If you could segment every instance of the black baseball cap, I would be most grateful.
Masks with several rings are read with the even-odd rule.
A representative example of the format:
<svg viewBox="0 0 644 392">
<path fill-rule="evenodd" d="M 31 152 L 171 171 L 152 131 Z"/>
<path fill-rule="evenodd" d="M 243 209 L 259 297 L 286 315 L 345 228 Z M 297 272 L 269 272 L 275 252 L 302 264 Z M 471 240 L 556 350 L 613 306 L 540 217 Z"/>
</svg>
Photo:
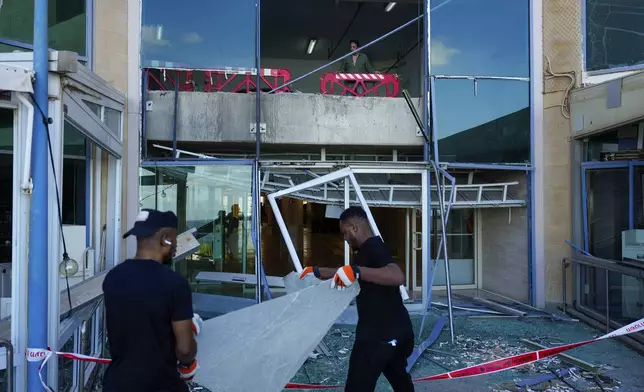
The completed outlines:
<svg viewBox="0 0 644 392">
<path fill-rule="evenodd" d="M 145 238 L 153 236 L 156 233 L 163 228 L 178 228 L 178 217 L 171 211 L 167 211 L 163 212 L 158 210 L 150 209 L 142 209 L 136 219 L 133 227 L 123 235 L 124 239 L 132 235 L 138 238 Z"/>
</svg>

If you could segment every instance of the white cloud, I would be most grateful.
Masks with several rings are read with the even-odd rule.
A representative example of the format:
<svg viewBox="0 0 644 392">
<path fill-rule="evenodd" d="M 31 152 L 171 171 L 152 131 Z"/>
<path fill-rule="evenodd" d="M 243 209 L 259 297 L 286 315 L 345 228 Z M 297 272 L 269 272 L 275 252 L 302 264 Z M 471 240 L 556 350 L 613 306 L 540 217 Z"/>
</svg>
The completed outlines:
<svg viewBox="0 0 644 392">
<path fill-rule="evenodd" d="M 198 33 L 194 32 L 189 32 L 191 33 L 187 33 L 182 36 L 182 41 L 187 44 L 194 44 L 199 43 L 203 41 L 203 39 Z"/>
<path fill-rule="evenodd" d="M 169 46 L 171 41 L 163 39 L 163 25 L 143 25 L 141 31 L 141 38 L 143 44 L 158 46 Z"/>
<path fill-rule="evenodd" d="M 450 48 L 442 42 L 437 40 L 431 40 L 431 60 L 432 66 L 441 66 L 446 65 L 450 63 L 452 57 L 460 52 L 460 50 L 454 48 Z"/>
</svg>

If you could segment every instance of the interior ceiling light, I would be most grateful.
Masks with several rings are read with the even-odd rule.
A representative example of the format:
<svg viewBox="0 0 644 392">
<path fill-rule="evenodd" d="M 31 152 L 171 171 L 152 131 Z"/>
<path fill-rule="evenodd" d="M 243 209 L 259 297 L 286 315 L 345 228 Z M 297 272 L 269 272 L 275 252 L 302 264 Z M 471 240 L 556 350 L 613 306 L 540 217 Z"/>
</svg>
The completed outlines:
<svg viewBox="0 0 644 392">
<path fill-rule="evenodd" d="M 309 42 L 307 49 L 307 54 L 310 55 L 311 55 L 315 47 L 317 41 L 315 40 L 317 39 L 310 39 Z"/>
<path fill-rule="evenodd" d="M 389 12 L 395 7 L 396 3 L 397 2 L 390 2 L 386 5 L 385 10 L 385 12 Z"/>
</svg>

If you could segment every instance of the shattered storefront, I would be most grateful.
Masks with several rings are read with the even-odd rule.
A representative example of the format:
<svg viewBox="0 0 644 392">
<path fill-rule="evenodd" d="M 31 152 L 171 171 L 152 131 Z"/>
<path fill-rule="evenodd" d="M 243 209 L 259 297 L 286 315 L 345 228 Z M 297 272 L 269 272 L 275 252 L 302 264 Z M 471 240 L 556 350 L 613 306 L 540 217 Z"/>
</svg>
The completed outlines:
<svg viewBox="0 0 644 392">
<path fill-rule="evenodd" d="M 0 54 L 0 131 L 3 183 L 13 185 L 2 201 L 2 287 L 0 333 L 4 345 L 1 364 L 7 383 L 14 383 L 16 390 L 26 390 L 27 354 L 28 241 L 30 206 L 36 186 L 32 181 L 32 146 L 34 121 L 46 123 L 47 153 L 44 158 L 48 163 L 47 218 L 47 245 L 48 291 L 44 295 L 48 297 L 49 320 L 34 321 L 46 326 L 48 344 L 54 349 L 101 356 L 104 338 L 102 312 L 99 306 L 103 274 L 120 256 L 120 240 L 122 131 L 125 97 L 80 63 L 75 52 L 49 51 L 48 108 L 41 108 L 34 97 L 33 81 L 35 76 L 32 53 Z M 57 391 L 82 387 L 97 364 L 62 359 L 49 361 L 46 384 L 58 386 Z"/>
</svg>

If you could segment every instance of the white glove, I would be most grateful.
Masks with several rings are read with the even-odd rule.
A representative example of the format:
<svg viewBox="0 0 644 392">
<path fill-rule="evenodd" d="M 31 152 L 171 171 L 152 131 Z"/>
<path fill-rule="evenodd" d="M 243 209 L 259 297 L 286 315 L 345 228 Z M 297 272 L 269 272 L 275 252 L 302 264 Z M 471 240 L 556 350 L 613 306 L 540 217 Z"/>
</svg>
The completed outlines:
<svg viewBox="0 0 644 392">
<path fill-rule="evenodd" d="M 198 314 L 194 313 L 193 315 L 192 322 L 192 330 L 194 335 L 197 336 L 199 335 L 202 329 L 204 321 L 203 320 Z"/>
</svg>

